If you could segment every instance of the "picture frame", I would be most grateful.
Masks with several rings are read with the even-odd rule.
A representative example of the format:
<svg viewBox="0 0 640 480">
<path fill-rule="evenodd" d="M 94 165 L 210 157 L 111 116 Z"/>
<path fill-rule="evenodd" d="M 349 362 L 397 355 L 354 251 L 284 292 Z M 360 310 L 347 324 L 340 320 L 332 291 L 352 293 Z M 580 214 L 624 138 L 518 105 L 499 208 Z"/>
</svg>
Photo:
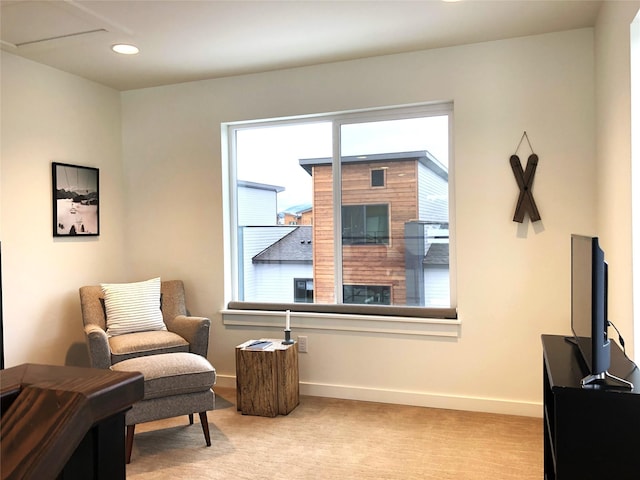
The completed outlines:
<svg viewBox="0 0 640 480">
<path fill-rule="evenodd" d="M 97 168 L 52 162 L 53 222 L 53 237 L 96 236 L 100 235 L 99 208 L 99 169 Z"/>
</svg>

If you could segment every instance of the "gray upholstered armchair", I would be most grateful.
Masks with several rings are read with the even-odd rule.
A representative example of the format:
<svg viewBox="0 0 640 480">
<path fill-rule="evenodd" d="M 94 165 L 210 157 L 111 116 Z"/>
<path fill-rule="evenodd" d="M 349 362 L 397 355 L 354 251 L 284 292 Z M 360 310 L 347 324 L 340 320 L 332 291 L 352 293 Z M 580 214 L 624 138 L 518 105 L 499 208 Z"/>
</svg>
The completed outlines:
<svg viewBox="0 0 640 480">
<path fill-rule="evenodd" d="M 161 330 L 130 333 L 109 337 L 106 332 L 106 317 L 103 292 L 100 286 L 84 286 L 79 289 L 85 334 L 88 342 L 91 365 L 94 368 L 109 368 L 114 364 L 131 358 L 164 353 L 185 352 L 195 353 L 206 358 L 208 349 L 210 322 L 209 318 L 189 316 L 185 304 L 184 286 L 181 280 L 161 281 L 161 303 L 162 317 L 168 330 Z"/>
</svg>

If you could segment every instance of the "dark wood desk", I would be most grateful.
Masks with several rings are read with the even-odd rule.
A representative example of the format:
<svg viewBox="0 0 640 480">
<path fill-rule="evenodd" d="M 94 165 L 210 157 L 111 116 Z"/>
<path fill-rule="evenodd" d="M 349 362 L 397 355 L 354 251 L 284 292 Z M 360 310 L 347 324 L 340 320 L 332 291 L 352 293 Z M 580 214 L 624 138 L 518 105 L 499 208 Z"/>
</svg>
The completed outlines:
<svg viewBox="0 0 640 480">
<path fill-rule="evenodd" d="M 543 371 L 544 417 L 544 471 L 546 480 L 633 480 L 640 478 L 640 457 L 637 452 L 640 445 L 640 372 L 623 354 L 619 347 L 612 342 L 610 373 L 634 383 L 634 390 L 597 387 L 582 388 L 579 381 L 588 374 L 576 348 L 562 336 L 542 335 L 544 359 Z"/>
<path fill-rule="evenodd" d="M 142 374 L 84 368 L 25 364 L 0 371 L 0 399 L 1 403 L 0 450 L 2 462 L 2 479 L 98 479 L 102 480 L 125 479 L 124 413 L 133 403 L 144 398 L 144 380 Z"/>
</svg>

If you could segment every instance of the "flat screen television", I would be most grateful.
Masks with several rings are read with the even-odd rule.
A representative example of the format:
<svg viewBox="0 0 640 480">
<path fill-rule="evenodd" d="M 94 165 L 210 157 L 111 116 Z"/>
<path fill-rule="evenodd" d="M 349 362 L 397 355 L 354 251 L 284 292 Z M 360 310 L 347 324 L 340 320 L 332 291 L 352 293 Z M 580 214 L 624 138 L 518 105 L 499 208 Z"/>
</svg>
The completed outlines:
<svg viewBox="0 0 640 480">
<path fill-rule="evenodd" d="M 610 342 L 608 338 L 607 297 L 608 269 L 603 251 L 599 245 L 598 238 L 578 235 L 571 235 L 571 326 L 575 342 L 587 368 L 587 376 L 581 380 L 583 385 L 604 380 L 610 365 Z"/>
<path fill-rule="evenodd" d="M 582 387 L 611 387 L 634 388 L 632 383 L 609 373 L 611 345 L 608 336 L 608 307 L 607 303 L 608 289 L 608 268 L 603 250 L 599 245 L 598 238 L 578 235 L 572 235 L 571 240 L 571 326 L 574 337 L 572 338 L 587 368 L 587 374 L 581 381 Z"/>
</svg>

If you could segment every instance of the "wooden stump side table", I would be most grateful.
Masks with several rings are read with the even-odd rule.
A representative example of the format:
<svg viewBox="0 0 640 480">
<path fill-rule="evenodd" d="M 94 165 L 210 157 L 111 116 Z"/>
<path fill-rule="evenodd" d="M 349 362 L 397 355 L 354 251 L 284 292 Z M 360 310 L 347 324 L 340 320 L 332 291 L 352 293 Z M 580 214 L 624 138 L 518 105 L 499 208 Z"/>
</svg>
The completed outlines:
<svg viewBox="0 0 640 480">
<path fill-rule="evenodd" d="M 299 386 L 298 353 L 296 344 L 283 345 L 280 340 L 269 339 L 273 344 L 264 350 L 249 350 L 244 348 L 253 341 L 248 341 L 236 347 L 237 410 L 246 415 L 253 415 L 271 417 L 289 414 L 299 403 Z"/>
</svg>

